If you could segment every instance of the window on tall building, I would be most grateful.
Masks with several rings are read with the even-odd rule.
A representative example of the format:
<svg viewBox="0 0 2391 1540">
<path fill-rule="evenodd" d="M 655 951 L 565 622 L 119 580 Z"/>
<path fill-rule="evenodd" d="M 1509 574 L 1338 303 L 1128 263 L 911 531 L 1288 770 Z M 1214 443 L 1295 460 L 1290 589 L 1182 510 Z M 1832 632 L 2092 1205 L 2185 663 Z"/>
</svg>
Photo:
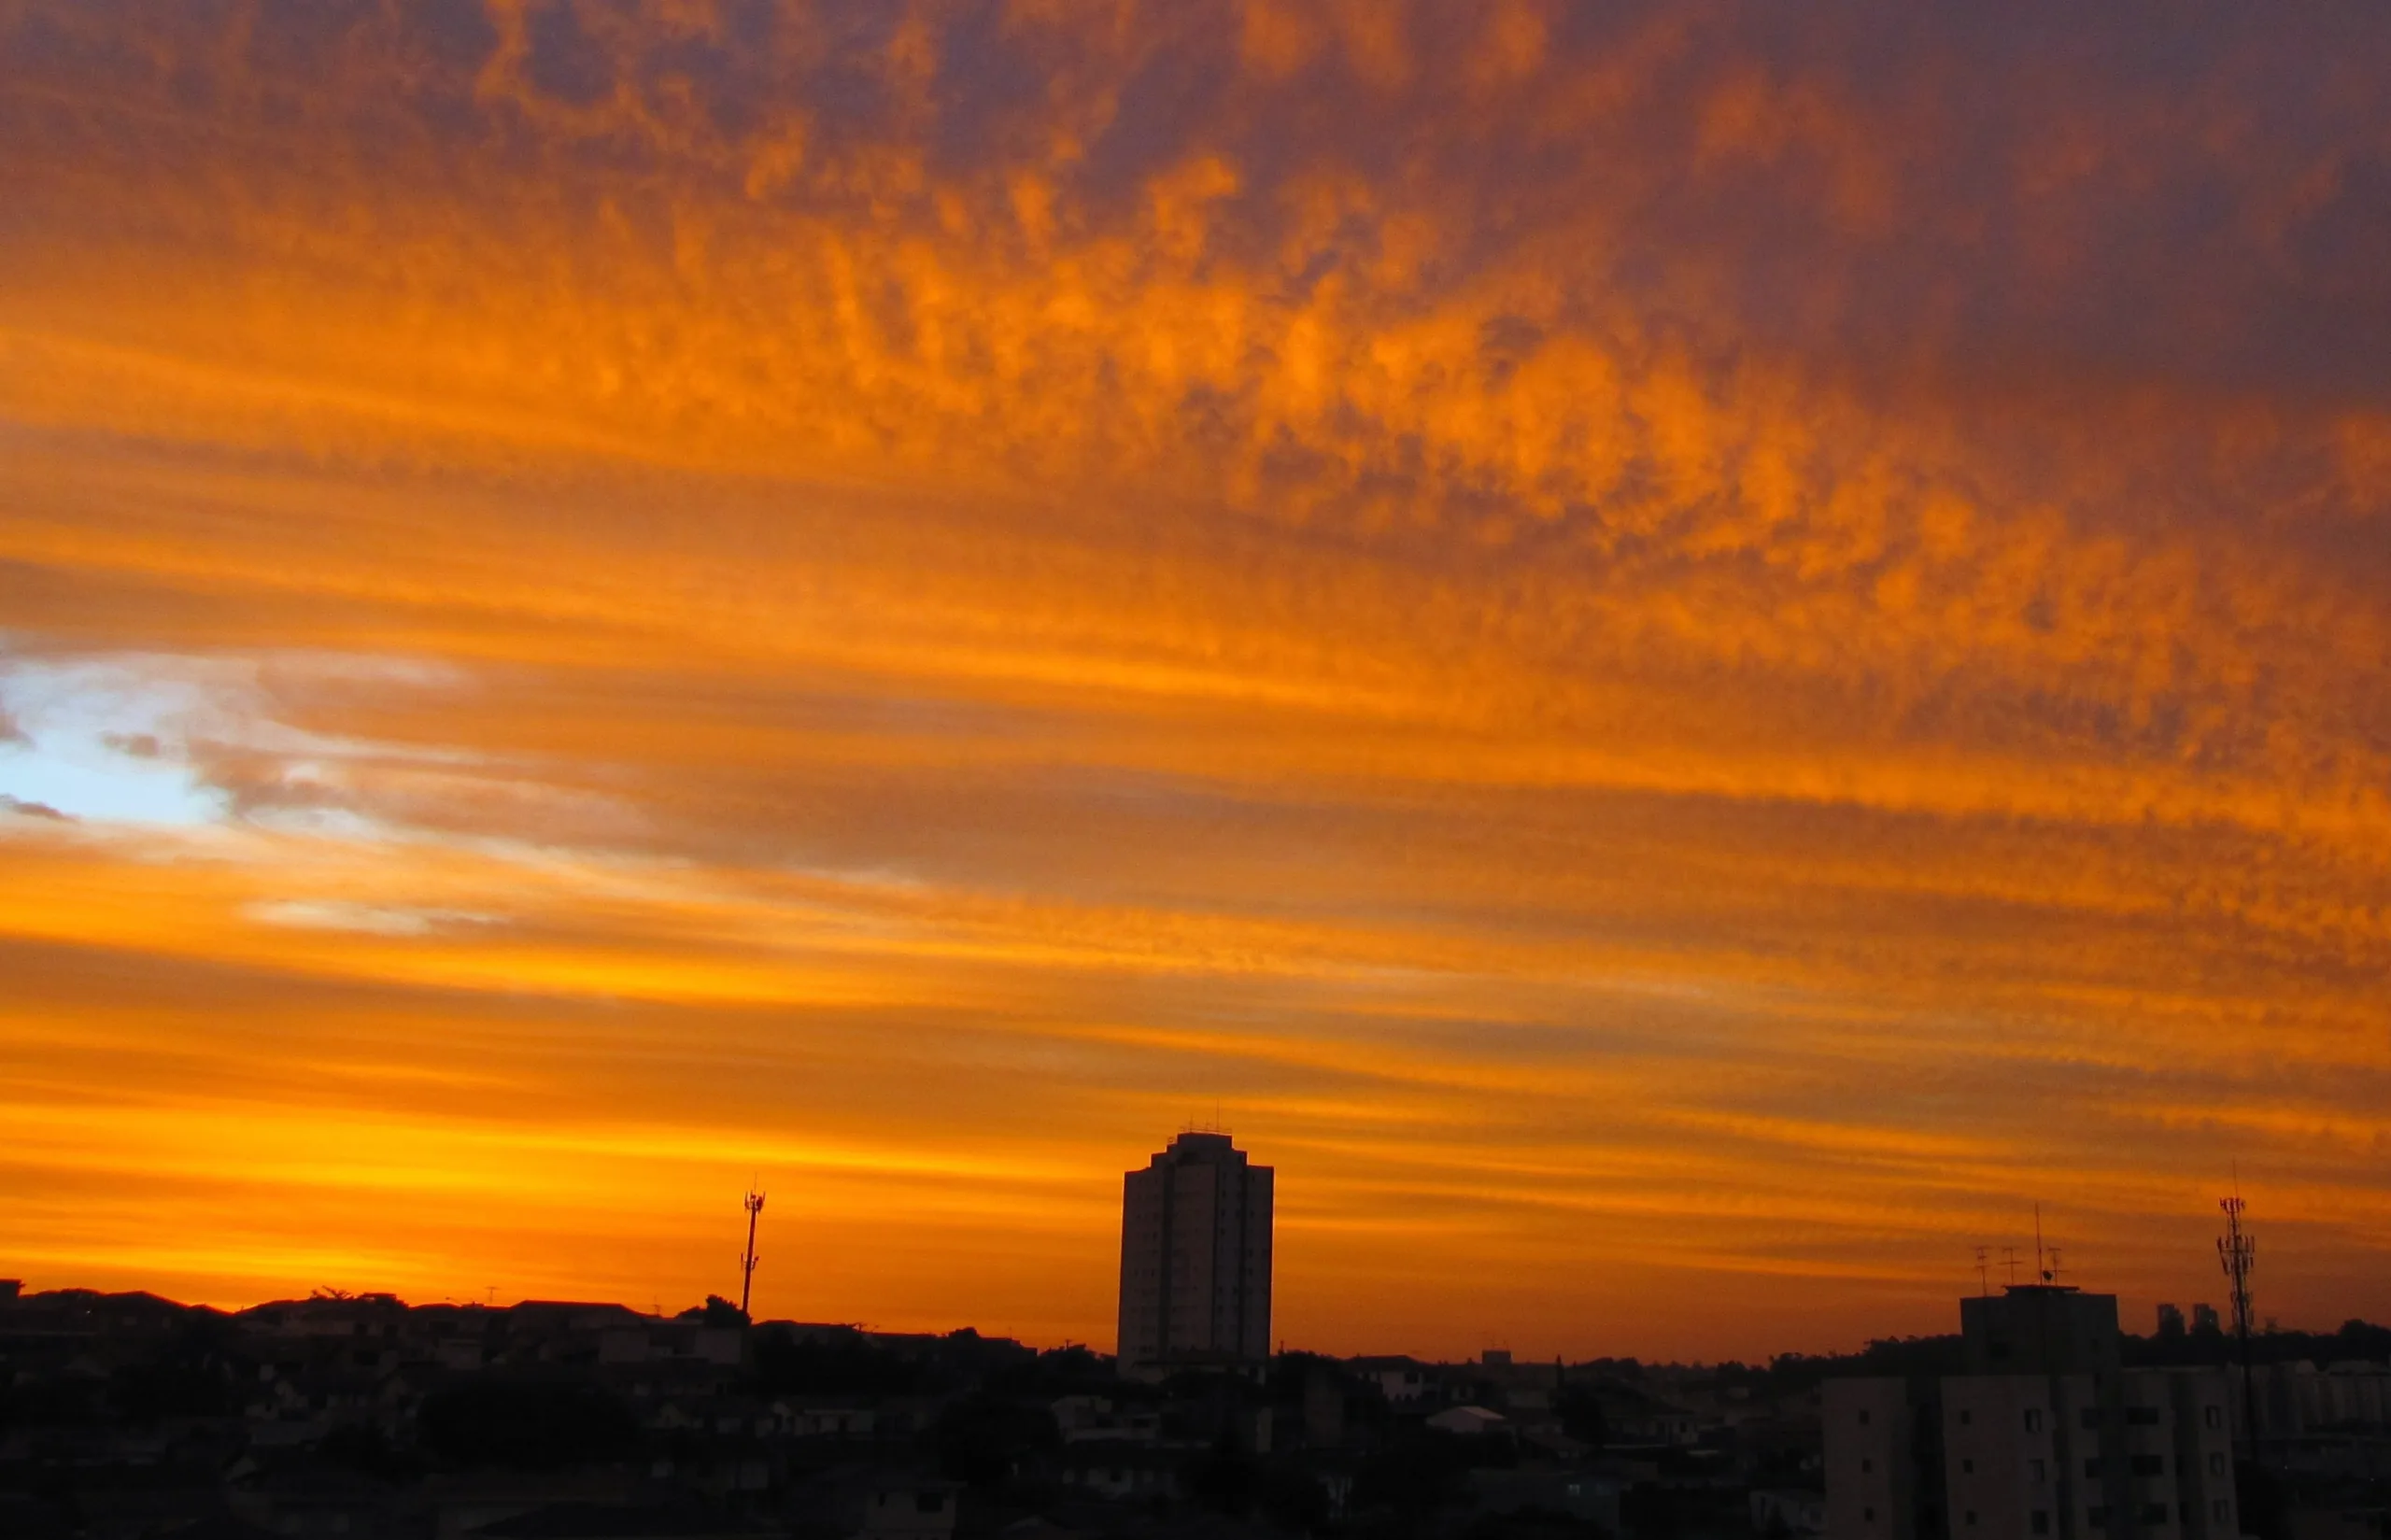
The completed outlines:
<svg viewBox="0 0 2391 1540">
<path fill-rule="evenodd" d="M 2142 1505 L 2139 1514 L 2140 1522 L 2144 1525 L 2163 1525 L 2168 1521 L 2169 1512 L 2168 1506 L 2164 1502 Z"/>
<path fill-rule="evenodd" d="M 2129 1425 L 2143 1426 L 2156 1426 L 2161 1422 L 2160 1409 L 2156 1406 L 2134 1406 L 2126 1408 L 2126 1420 Z"/>
<path fill-rule="evenodd" d="M 2100 1416 L 2098 1408 L 2088 1406 L 2082 1409 L 2080 1415 L 2080 1426 L 2086 1430 L 2097 1430 L 2100 1424 Z"/>
<path fill-rule="evenodd" d="M 2025 1431 L 2029 1433 L 2040 1433 L 2043 1428 L 2043 1411 L 2038 1408 L 2026 1409 L 2023 1415 Z"/>
<path fill-rule="evenodd" d="M 2157 1476 L 2162 1475 L 2164 1470 L 2163 1457 L 2153 1454 L 2132 1455 L 2130 1467 L 2132 1474 L 2138 1476 Z"/>
<path fill-rule="evenodd" d="M 2221 1452 L 2212 1452 L 2207 1458 L 2207 1468 L 2210 1475 L 2222 1476 L 2227 1471 L 2227 1457 Z"/>
<path fill-rule="evenodd" d="M 2097 1478 L 2101 1473 L 2101 1462 L 2098 1457 L 2086 1459 L 2084 1465 L 2084 1475 L 2088 1478 Z"/>
<path fill-rule="evenodd" d="M 2109 1510 L 2104 1506 L 2094 1506 L 2087 1509 L 2087 1525 L 2092 1528 L 2104 1529 L 2108 1523 Z"/>
<path fill-rule="evenodd" d="M 1963 1474 L 1973 1475 L 1974 1471 L 1974 1462 L 1971 1459 L 1963 1459 L 1961 1463 Z"/>
<path fill-rule="evenodd" d="M 2224 1411 L 2221 1406 L 2212 1405 L 2203 1408 L 2203 1420 L 2205 1427 L 2214 1430 L 2221 1429 L 2224 1425 Z"/>
<path fill-rule="evenodd" d="M 1860 1469 L 1862 1474 L 1868 1474 L 1873 1473 L 1873 1459 L 1863 1458 L 1860 1462 Z"/>
<path fill-rule="evenodd" d="M 2033 1510 L 2030 1517 L 2030 1533 L 2035 1535 L 2047 1535 L 2050 1532 L 2049 1515 L 2046 1510 Z"/>
<path fill-rule="evenodd" d="M 2047 1480 L 2046 1462 L 2041 1459 L 2034 1459 L 2030 1462 L 2030 1474 L 2032 1480 L 2039 1483 Z"/>
<path fill-rule="evenodd" d="M 1862 1512 L 1863 1522 L 1874 1523 L 1875 1517 L 1875 1509 L 1872 1506 L 1864 1506 Z"/>
<path fill-rule="evenodd" d="M 1862 1407 L 1858 1414 L 1858 1420 L 1860 1425 L 1866 1426 L 1871 1422 L 1871 1411 Z"/>
<path fill-rule="evenodd" d="M 2228 1518 L 2229 1505 L 2226 1499 L 2216 1499 L 2212 1502 L 2212 1516 L 2215 1520 L 2224 1521 Z"/>
<path fill-rule="evenodd" d="M 1966 1527 L 1974 1527 L 1977 1522 L 1977 1515 L 1975 1510 L 1970 1509 L 1965 1511 L 1964 1518 L 1964 1523 Z"/>
<path fill-rule="evenodd" d="M 1959 1422 L 1963 1426 L 1972 1425 L 1972 1410 L 1962 1408 L 1959 1414 Z"/>
</svg>

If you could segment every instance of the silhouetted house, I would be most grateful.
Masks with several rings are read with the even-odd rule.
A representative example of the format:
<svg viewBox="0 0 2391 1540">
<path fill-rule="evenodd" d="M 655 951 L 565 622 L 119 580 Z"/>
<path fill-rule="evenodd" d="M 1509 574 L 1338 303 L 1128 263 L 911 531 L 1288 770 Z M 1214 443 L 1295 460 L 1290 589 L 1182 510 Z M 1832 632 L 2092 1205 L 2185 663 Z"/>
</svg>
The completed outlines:
<svg viewBox="0 0 2391 1540">
<path fill-rule="evenodd" d="M 395 1295 L 383 1293 L 271 1302 L 238 1312 L 234 1318 L 245 1329 L 267 1336 L 395 1342 L 407 1319 L 409 1307 Z"/>
<path fill-rule="evenodd" d="M 1195 1451 L 1181 1447 L 1123 1439 L 1081 1441 L 1067 1446 L 1060 1456 L 1060 1478 L 1066 1486 L 1080 1491 L 1115 1501 L 1175 1500 L 1181 1495 L 1181 1473 Z"/>
<path fill-rule="evenodd" d="M 1162 1435 L 1162 1414 L 1155 1408 L 1144 1406 L 1123 1406 L 1109 1398 L 1082 1394 L 1061 1397 L 1049 1404 L 1063 1442 L 1157 1442 Z"/>
<path fill-rule="evenodd" d="M 1607 1476 L 1581 1469 L 1528 1467 L 1512 1469 L 1472 1469 L 1468 1474 L 1471 1508 L 1478 1513 L 1502 1516 L 1544 1515 L 1592 1522 L 1609 1534 L 1620 1533 L 1620 1482 Z"/>
<path fill-rule="evenodd" d="M 856 1533 L 863 1540 L 946 1540 L 955 1533 L 961 1488 L 950 1482 L 923 1480 L 877 1485 L 865 1498 L 861 1526 Z"/>
<path fill-rule="evenodd" d="M 1225 1133 L 1183 1132 L 1146 1167 L 1125 1175 L 1117 1360 L 1122 1374 L 1157 1377 L 1182 1363 L 1258 1364 L 1269 1358 L 1274 1182 L 1273 1168 L 1252 1165 Z"/>
<path fill-rule="evenodd" d="M 1606 1434 L 1613 1444 L 1689 1448 L 1700 1441 L 1704 1420 L 1694 1410 L 1620 1381 L 1612 1378 L 1599 1382 L 1593 1391 Z"/>
<path fill-rule="evenodd" d="M 1508 1431 L 1508 1420 L 1499 1413 L 1478 1406 L 1459 1406 L 1435 1413 L 1426 1419 L 1426 1425 L 1431 1428 L 1468 1437 L 1481 1436 Z"/>
<path fill-rule="evenodd" d="M 605 1335 L 610 1331 L 641 1329 L 656 1323 L 653 1318 L 614 1303 L 526 1300 L 506 1308 L 502 1330 L 505 1346 L 503 1356 L 511 1361 L 559 1363 L 598 1363 Z"/>
<path fill-rule="evenodd" d="M 743 1361 L 746 1333 L 743 1327 L 705 1325 L 702 1321 L 641 1321 L 633 1323 L 606 1326 L 598 1333 L 598 1363 L 610 1365 L 693 1361 L 735 1367 Z"/>
<path fill-rule="evenodd" d="M 1373 1381 L 1390 1404 L 1398 1406 L 1413 1406 L 1434 1397 L 1438 1385 L 1435 1370 L 1418 1360 L 1405 1355 L 1359 1356 L 1342 1361 L 1347 1371 Z"/>
</svg>

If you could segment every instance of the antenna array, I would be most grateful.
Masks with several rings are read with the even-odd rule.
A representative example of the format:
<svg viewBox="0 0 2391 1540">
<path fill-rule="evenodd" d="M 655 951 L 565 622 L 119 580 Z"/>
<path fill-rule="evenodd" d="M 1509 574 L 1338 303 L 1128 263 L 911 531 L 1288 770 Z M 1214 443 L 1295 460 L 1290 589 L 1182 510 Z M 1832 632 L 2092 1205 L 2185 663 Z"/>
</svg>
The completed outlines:
<svg viewBox="0 0 2391 1540">
<path fill-rule="evenodd" d="M 2238 1191 L 2238 1172 L 2234 1195 L 2220 1200 L 2220 1208 L 2226 1218 L 2226 1233 L 2216 1242 L 2221 1267 L 2228 1280 L 2236 1330 L 2242 1355 L 2245 1424 L 2251 1458 L 2257 1458 L 2257 1419 L 2251 1349 L 2251 1298 L 2249 1278 L 2255 1264 L 2255 1240 L 2242 1230 L 2242 1220 L 2246 1207 Z"/>
<path fill-rule="evenodd" d="M 2250 1331 L 2252 1307 L 2249 1278 L 2255 1263 L 2255 1240 L 2242 1230 L 2242 1218 L 2246 1207 L 2238 1194 L 2220 1201 L 2220 1208 L 2226 1218 L 2226 1233 L 2216 1243 L 2222 1270 L 2228 1279 L 2237 1335 L 2246 1342 Z"/>
</svg>

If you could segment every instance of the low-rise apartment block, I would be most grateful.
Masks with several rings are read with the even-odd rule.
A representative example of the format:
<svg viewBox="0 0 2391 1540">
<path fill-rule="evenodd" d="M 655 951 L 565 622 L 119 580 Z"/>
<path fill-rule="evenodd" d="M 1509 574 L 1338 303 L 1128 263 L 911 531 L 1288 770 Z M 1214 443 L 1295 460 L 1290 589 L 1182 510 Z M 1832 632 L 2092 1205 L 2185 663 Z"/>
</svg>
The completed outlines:
<svg viewBox="0 0 2391 1540">
<path fill-rule="evenodd" d="M 2240 1533 L 2233 1481 L 2232 1384 L 2223 1369 L 2120 1369 L 2115 1297 L 2037 1284 L 1966 1302 L 1961 1314 L 1968 1374 L 1938 1378 L 1840 1379 L 1825 1386 L 1823 1410 L 1829 1540 L 2235 1540 Z"/>
</svg>

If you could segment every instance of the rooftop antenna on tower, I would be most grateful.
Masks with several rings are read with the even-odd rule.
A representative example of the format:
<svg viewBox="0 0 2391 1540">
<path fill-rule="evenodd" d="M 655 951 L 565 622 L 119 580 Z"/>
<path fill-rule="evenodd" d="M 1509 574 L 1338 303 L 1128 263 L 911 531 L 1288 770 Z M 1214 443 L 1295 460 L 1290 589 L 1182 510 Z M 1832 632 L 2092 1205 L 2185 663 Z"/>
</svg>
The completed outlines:
<svg viewBox="0 0 2391 1540">
<path fill-rule="evenodd" d="M 2017 1248 L 2013 1245 L 2004 1245 L 2002 1250 L 2006 1275 L 2006 1286 L 2012 1288 L 2016 1287 L 2016 1275 L 2020 1261 Z"/>
<path fill-rule="evenodd" d="M 2035 1224 L 2035 1270 L 2038 1283 L 2048 1284 L 2054 1280 L 2054 1276 L 2048 1265 L 2044 1243 L 2040 1205 L 2038 1201 L 2034 1206 Z"/>
<path fill-rule="evenodd" d="M 743 1318 L 750 1319 L 750 1305 L 753 1275 L 759 1261 L 756 1249 L 757 1221 L 765 1203 L 765 1194 L 754 1189 L 751 1180 L 751 1187 L 744 1196 L 744 1206 L 748 1218 L 747 1241 L 742 1259 L 743 1282 L 740 1307 Z"/>
<path fill-rule="evenodd" d="M 2219 1201 L 2226 1219 L 2226 1234 L 2215 1242 L 2222 1269 L 2228 1279 L 2236 1332 L 2242 1360 L 2245 1415 L 2251 1459 L 2257 1459 L 2257 1430 L 2250 1338 L 2252 1304 L 2249 1279 L 2255 1264 L 2255 1240 L 2242 1230 L 2242 1218 L 2246 1206 L 2239 1194 L 2237 1162 L 2234 1194 Z"/>
<path fill-rule="evenodd" d="M 1980 1293 L 1986 1296 L 1989 1295 L 1988 1248 L 1982 1244 L 1974 1247 L 1975 1265 L 1980 1275 Z"/>
</svg>

